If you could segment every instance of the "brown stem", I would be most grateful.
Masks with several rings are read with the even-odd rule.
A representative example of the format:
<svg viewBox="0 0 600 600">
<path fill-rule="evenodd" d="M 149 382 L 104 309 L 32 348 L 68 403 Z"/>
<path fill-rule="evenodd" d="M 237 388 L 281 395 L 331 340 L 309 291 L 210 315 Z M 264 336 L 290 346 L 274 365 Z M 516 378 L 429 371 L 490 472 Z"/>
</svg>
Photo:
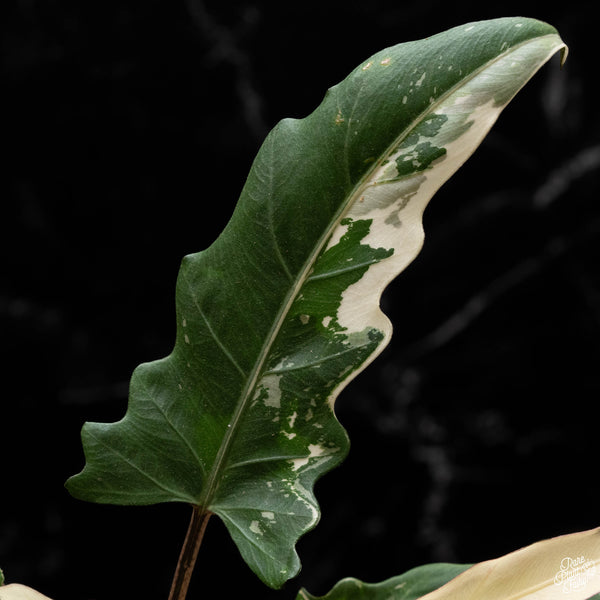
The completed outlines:
<svg viewBox="0 0 600 600">
<path fill-rule="evenodd" d="M 185 600 L 196 560 L 208 521 L 212 513 L 194 505 L 188 530 L 183 544 L 170 590 L 169 600 Z"/>
</svg>

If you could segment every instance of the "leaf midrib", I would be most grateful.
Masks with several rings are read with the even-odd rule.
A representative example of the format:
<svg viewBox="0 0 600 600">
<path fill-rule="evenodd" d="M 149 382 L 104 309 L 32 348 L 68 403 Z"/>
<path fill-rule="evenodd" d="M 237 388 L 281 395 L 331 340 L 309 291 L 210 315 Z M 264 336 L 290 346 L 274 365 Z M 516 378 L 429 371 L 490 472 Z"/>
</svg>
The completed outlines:
<svg viewBox="0 0 600 600">
<path fill-rule="evenodd" d="M 320 238 L 290 288 L 283 301 L 271 328 L 259 353 L 257 359 L 237 402 L 232 418 L 225 431 L 223 439 L 216 456 L 199 501 L 198 505 L 206 509 L 210 509 L 214 497 L 217 491 L 224 463 L 238 431 L 238 424 L 253 394 L 257 383 L 262 375 L 265 362 L 295 299 L 307 280 L 317 258 L 345 215 L 366 189 L 373 174 L 383 165 L 386 158 L 428 114 L 432 113 L 460 88 L 495 63 L 528 44 L 557 34 L 548 34 L 527 39 L 486 62 L 468 76 L 464 77 L 418 115 L 389 145 L 378 160 L 374 161 L 349 194 L 345 202 L 340 203 L 340 207 L 331 220 L 331 224 Z M 345 136 L 344 151 L 347 171 L 349 162 L 347 158 L 348 135 Z"/>
<path fill-rule="evenodd" d="M 285 319 L 300 290 L 303 286 L 318 256 L 347 208 L 343 202 L 332 221 L 335 225 L 329 227 L 321 237 L 300 271 L 284 300 L 263 345 L 245 386 L 236 405 L 231 421 L 228 425 L 211 470 L 206 481 L 204 500 L 199 505 L 209 509 L 218 487 L 220 471 L 238 430 L 237 426 L 253 394 L 257 383 L 263 373 L 264 366 Z"/>
</svg>

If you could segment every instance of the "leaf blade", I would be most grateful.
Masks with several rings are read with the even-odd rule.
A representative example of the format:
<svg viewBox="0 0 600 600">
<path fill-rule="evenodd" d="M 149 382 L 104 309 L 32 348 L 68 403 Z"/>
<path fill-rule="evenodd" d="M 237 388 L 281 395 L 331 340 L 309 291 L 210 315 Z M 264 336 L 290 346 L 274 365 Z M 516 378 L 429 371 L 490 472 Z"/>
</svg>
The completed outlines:
<svg viewBox="0 0 600 600">
<path fill-rule="evenodd" d="M 433 564 L 415 568 L 402 575 L 374 584 L 368 584 L 356 579 L 350 578 L 340 581 L 324 596 L 315 597 L 302 588 L 296 600 L 415 600 L 419 598 L 423 600 L 558 600 L 567 597 L 573 600 L 596 600 L 600 591 L 600 527 L 592 530 L 560 536 L 535 543 L 501 557 L 473 565 Z"/>
<path fill-rule="evenodd" d="M 497 559 L 480 563 L 463 573 L 446 585 L 423 597 L 423 600 L 473 600 L 481 598 L 488 600 L 553 600 L 564 599 L 566 595 L 573 600 L 587 600 L 600 592 L 600 527 L 592 530 L 557 537 L 538 542 Z"/>
<path fill-rule="evenodd" d="M 326 595 L 317 597 L 310 594 L 307 590 L 303 589 L 299 592 L 296 600 L 416 600 L 428 593 L 439 588 L 468 569 L 470 565 L 459 565 L 444 563 L 437 563 L 417 567 L 403 574 L 375 584 L 365 583 L 355 578 L 347 578 L 340 581 Z"/>
<path fill-rule="evenodd" d="M 319 508 L 312 490 L 316 479 L 342 461 L 348 450 L 348 438 L 334 414 L 334 402 L 341 389 L 379 354 L 391 337 L 391 325 L 379 307 L 379 298 L 386 285 L 415 258 L 423 242 L 421 215 L 431 196 L 478 145 L 512 95 L 563 43 L 551 27 L 532 20 L 505 19 L 478 23 L 382 51 L 357 68 L 344 82 L 330 89 L 320 107 L 303 120 L 285 119 L 270 133 L 256 157 L 231 221 L 212 247 L 183 259 L 176 288 L 177 333 L 174 351 L 164 359 L 139 366 L 133 373 L 127 414 L 114 424 L 86 424 L 81 432 L 87 461 L 84 470 L 66 483 L 72 495 L 91 501 L 133 504 L 173 501 L 193 503 L 220 516 L 249 564 L 266 583 L 277 588 L 300 569 L 294 542 L 319 521 Z"/>
<path fill-rule="evenodd" d="M 29 587 L 19 584 L 10 584 L 2 587 L 0 590 L 0 600 L 51 600 L 46 596 Z"/>
</svg>

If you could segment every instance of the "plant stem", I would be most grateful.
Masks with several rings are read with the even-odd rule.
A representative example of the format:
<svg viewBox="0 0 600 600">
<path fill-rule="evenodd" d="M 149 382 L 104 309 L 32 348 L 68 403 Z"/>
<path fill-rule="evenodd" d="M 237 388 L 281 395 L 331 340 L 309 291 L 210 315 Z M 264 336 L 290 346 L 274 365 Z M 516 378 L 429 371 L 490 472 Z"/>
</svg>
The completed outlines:
<svg viewBox="0 0 600 600">
<path fill-rule="evenodd" d="M 193 506 L 192 515 L 185 539 L 181 551 L 173 579 L 169 597 L 169 600 L 185 600 L 194 567 L 208 521 L 212 513 L 204 510 L 197 506 Z"/>
</svg>

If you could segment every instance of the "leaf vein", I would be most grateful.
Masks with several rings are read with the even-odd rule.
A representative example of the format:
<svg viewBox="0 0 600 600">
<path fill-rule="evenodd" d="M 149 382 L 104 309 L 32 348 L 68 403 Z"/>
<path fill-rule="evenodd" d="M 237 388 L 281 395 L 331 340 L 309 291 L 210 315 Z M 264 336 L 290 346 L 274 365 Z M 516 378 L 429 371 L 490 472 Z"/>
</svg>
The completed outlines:
<svg viewBox="0 0 600 600">
<path fill-rule="evenodd" d="M 319 280 L 333 277 L 366 267 L 380 262 L 380 259 L 373 259 L 371 260 L 355 264 L 342 268 L 328 271 L 311 276 L 307 278 L 307 282 Z"/>
<path fill-rule="evenodd" d="M 236 520 L 233 519 L 229 513 L 226 518 L 239 531 L 248 542 L 258 549 L 260 553 L 267 556 L 276 563 L 283 564 L 278 555 L 272 554 L 266 551 L 264 546 L 259 543 L 259 542 L 246 532 L 245 528 L 241 527 Z"/>
<path fill-rule="evenodd" d="M 316 360 L 287 367 L 283 366 L 270 369 L 263 374 L 267 375 L 285 373 L 311 368 L 341 357 L 349 353 L 369 346 L 373 342 L 368 342 L 366 343 L 353 345 L 335 353 L 330 354 Z"/>
<path fill-rule="evenodd" d="M 88 430 L 88 436 L 94 439 L 95 442 L 100 444 L 107 450 L 118 457 L 131 467 L 149 480 L 160 489 L 170 493 L 175 497 L 179 498 L 181 497 L 181 493 L 168 487 L 155 478 L 129 458 L 115 448 L 106 443 L 100 438 L 95 436 Z"/>
<path fill-rule="evenodd" d="M 243 377 L 246 377 L 246 373 L 239 365 L 231 353 L 217 335 L 210 322 L 202 309 L 194 292 L 190 282 L 186 276 L 184 269 L 182 273 L 188 288 L 189 293 L 198 312 L 205 324 L 211 336 L 229 361 Z"/>
<path fill-rule="evenodd" d="M 256 464 L 260 463 L 282 461 L 282 460 L 289 461 L 297 459 L 307 458 L 307 454 L 298 454 L 294 455 L 278 455 L 266 457 L 260 457 L 238 462 L 233 464 L 227 465 L 226 469 L 229 470 L 252 464 Z"/>
<path fill-rule="evenodd" d="M 182 440 L 184 444 L 189 450 L 194 457 L 203 475 L 206 475 L 204 466 L 196 450 L 189 441 L 175 425 L 169 417 L 167 411 L 155 398 L 146 385 L 143 385 L 147 392 L 147 396 L 162 416 L 167 424 L 174 433 Z"/>
</svg>

